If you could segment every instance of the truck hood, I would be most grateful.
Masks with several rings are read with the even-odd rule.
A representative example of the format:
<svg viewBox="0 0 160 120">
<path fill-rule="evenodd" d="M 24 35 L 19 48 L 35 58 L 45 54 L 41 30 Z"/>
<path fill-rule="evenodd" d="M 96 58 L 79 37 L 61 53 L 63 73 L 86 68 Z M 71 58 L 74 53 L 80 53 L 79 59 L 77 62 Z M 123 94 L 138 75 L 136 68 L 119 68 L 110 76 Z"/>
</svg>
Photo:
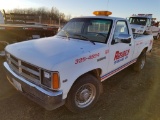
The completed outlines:
<svg viewBox="0 0 160 120">
<path fill-rule="evenodd" d="M 69 59 L 71 59 L 75 57 L 99 48 L 101 47 L 101 44 L 96 43 L 96 45 L 95 45 L 88 41 L 86 41 L 75 39 L 71 39 L 73 38 L 68 39 L 63 37 L 53 36 L 55 37 L 51 37 L 33 40 L 17 43 L 9 45 L 4 49 L 11 54 L 19 59 L 32 64 L 48 70 L 52 70 L 52 68 L 56 65 Z"/>
<path fill-rule="evenodd" d="M 143 34 L 146 29 L 146 26 L 141 25 L 131 24 L 131 28 L 134 29 L 133 32 L 134 33 Z"/>
</svg>

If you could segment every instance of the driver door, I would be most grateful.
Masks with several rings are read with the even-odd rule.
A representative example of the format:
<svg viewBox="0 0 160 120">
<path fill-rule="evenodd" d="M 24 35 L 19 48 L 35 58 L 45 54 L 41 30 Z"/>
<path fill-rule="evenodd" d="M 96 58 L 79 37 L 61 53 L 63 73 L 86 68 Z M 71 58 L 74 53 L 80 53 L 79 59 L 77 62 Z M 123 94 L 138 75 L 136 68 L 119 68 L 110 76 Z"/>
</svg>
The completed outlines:
<svg viewBox="0 0 160 120">
<path fill-rule="evenodd" d="M 114 32 L 112 41 L 110 47 L 110 52 L 109 69 L 111 73 L 111 71 L 113 72 L 121 69 L 132 60 L 133 51 L 133 47 L 134 47 L 131 43 L 127 43 L 117 42 L 116 39 L 121 34 L 130 35 L 127 22 L 124 20 L 120 20 L 116 22 L 116 24 Z"/>
</svg>

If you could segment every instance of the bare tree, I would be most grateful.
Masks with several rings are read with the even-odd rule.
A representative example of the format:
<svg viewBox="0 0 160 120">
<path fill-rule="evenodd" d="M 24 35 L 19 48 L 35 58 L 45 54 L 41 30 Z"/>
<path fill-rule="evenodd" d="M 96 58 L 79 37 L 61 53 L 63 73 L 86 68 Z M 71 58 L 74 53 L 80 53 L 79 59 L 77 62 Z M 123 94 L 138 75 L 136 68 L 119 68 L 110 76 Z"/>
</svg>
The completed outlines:
<svg viewBox="0 0 160 120">
<path fill-rule="evenodd" d="M 39 15 L 41 19 L 42 24 L 43 23 L 46 23 L 51 24 L 60 22 L 59 21 L 60 18 L 62 24 L 66 23 L 71 17 L 71 15 L 65 15 L 65 14 L 60 12 L 56 7 L 53 7 L 50 9 L 43 7 L 39 7 L 41 8 L 32 8 L 20 9 L 16 9 L 18 8 L 11 10 L 7 11 L 7 13 L 11 13 L 26 14 L 32 14 L 36 16 L 37 16 L 36 21 L 39 21 Z"/>
</svg>

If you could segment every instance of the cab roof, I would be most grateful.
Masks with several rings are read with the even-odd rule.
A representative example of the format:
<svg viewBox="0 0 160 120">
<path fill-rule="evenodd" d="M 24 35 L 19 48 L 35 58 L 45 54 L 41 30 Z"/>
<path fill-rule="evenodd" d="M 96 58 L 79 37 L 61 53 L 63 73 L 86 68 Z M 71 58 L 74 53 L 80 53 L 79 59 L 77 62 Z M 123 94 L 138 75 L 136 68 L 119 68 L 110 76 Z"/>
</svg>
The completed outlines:
<svg viewBox="0 0 160 120">
<path fill-rule="evenodd" d="M 116 19 L 127 20 L 125 18 L 117 17 L 104 16 L 82 16 L 80 17 L 74 17 L 77 18 L 100 18 L 105 19 L 118 20 Z"/>
</svg>

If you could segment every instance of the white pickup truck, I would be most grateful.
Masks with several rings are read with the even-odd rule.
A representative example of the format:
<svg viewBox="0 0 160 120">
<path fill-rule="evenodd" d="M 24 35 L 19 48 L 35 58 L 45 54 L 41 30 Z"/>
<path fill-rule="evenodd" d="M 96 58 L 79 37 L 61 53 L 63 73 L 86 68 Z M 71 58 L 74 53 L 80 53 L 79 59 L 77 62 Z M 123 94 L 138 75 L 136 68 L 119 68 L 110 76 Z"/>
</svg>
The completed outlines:
<svg viewBox="0 0 160 120">
<path fill-rule="evenodd" d="M 26 96 L 48 110 L 52 110 L 65 104 L 70 111 L 74 112 L 79 112 L 87 110 L 92 107 L 97 101 L 102 91 L 102 81 L 103 81 L 127 67 L 134 64 L 134 70 L 139 71 L 144 68 L 146 57 L 146 53 L 151 51 L 152 47 L 153 39 L 153 35 L 143 35 L 136 37 L 132 34 L 130 24 L 127 20 L 122 18 L 105 16 L 109 12 L 100 11 L 94 12 L 97 16 L 80 17 L 71 19 L 59 32 L 58 34 L 53 37 L 43 38 L 38 40 L 34 40 L 17 43 L 9 45 L 5 48 L 6 57 L 7 61 L 3 63 L 6 71 L 7 78 L 12 85 L 19 91 Z"/>
<path fill-rule="evenodd" d="M 133 33 L 138 34 L 152 34 L 154 38 L 155 39 L 159 39 L 160 32 L 160 28 L 157 26 L 155 26 L 153 22 L 155 22 L 153 21 L 157 19 L 156 18 L 152 18 L 152 14 L 137 14 L 139 15 L 134 14 L 129 18 L 129 22 L 130 22 Z"/>
</svg>

